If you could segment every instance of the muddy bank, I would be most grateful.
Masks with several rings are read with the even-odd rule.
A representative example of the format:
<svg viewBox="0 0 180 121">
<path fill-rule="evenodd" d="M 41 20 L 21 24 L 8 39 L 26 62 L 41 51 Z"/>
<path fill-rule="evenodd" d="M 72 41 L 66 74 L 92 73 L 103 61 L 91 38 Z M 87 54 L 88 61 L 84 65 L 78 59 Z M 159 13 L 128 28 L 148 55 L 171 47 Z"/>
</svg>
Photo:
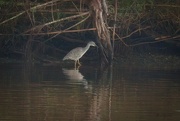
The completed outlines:
<svg viewBox="0 0 180 121">
<path fill-rule="evenodd" d="M 115 58 L 115 59 L 114 63 L 119 64 L 122 66 L 127 67 L 132 66 L 130 67 L 141 68 L 152 68 L 156 69 L 160 68 L 165 69 L 180 69 L 180 56 L 174 55 L 168 55 L 152 54 L 138 54 L 134 53 L 129 56 L 124 56 Z"/>
<path fill-rule="evenodd" d="M 116 57 L 114 57 L 113 65 L 118 65 L 124 67 L 142 68 L 152 68 L 156 69 L 160 68 L 165 69 L 180 69 L 180 56 L 176 55 L 169 55 L 159 54 L 143 53 L 137 54 L 139 53 L 132 53 L 129 55 L 124 55 Z M 19 58 L 4 57 L 0 57 L 0 62 L 1 64 L 6 63 L 25 63 L 28 62 L 22 59 L 23 58 L 17 59 Z M 34 63 L 55 63 L 59 64 L 63 66 L 64 65 L 73 65 L 74 62 L 72 61 L 64 62 L 60 59 L 56 61 L 43 61 L 45 62 L 35 60 L 31 62 Z M 94 64 L 98 63 L 97 60 L 88 60 L 88 58 L 82 58 L 81 61 L 83 65 L 87 65 L 90 63 L 94 63 Z"/>
</svg>

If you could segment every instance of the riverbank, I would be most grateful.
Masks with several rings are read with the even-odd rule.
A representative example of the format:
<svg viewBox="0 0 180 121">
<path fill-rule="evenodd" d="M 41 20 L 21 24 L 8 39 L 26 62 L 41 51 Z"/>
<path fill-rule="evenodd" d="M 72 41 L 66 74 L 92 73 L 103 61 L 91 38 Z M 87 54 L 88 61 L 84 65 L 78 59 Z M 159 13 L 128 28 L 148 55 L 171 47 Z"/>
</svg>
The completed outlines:
<svg viewBox="0 0 180 121">
<path fill-rule="evenodd" d="M 121 65 L 126 67 L 126 66 L 130 67 L 129 66 L 135 67 L 139 68 L 137 67 L 150 68 L 154 68 L 171 69 L 180 69 L 180 56 L 174 55 L 170 55 L 154 54 L 149 54 L 145 53 L 147 54 L 132 54 L 128 56 L 123 56 L 115 58 L 115 63 L 119 63 Z"/>
<path fill-rule="evenodd" d="M 171 69 L 180 69 L 180 56 L 176 55 L 170 55 L 156 54 L 150 54 L 146 53 L 140 54 L 136 53 L 132 53 L 129 55 L 124 55 L 116 57 L 114 57 L 114 64 L 117 65 L 125 67 L 129 67 L 130 66 L 134 68 L 140 68 L 138 67 L 149 68 L 154 68 Z M 27 62 L 22 59 L 7 57 L 0 57 L 0 62 L 1 64 L 6 63 L 24 63 Z M 63 64 L 62 60 L 57 60 L 59 61 L 55 61 L 55 63 L 62 64 Z M 36 60 L 32 62 L 35 63 L 43 63 L 42 61 L 38 61 Z M 84 60 L 85 61 L 85 59 L 82 59 L 82 64 Z M 89 64 L 85 62 L 84 64 L 84 65 Z M 46 64 L 48 62 L 47 60 Z M 50 62 L 53 63 L 53 61 Z M 70 61 L 69 63 L 71 63 Z M 95 63 L 94 61 L 93 63 Z M 72 62 L 73 64 L 73 61 Z M 66 64 L 67 66 L 67 63 Z"/>
</svg>

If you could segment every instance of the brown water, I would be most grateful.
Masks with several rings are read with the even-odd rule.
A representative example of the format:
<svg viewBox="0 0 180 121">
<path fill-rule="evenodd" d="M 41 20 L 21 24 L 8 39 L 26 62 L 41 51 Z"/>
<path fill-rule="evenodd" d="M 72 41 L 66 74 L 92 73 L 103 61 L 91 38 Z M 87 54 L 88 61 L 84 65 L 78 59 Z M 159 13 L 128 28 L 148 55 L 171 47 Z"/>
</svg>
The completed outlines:
<svg viewBox="0 0 180 121">
<path fill-rule="evenodd" d="M 124 68 L 114 65 L 114 67 L 101 71 L 97 68 L 83 66 L 78 70 L 63 68 L 57 65 L 36 65 L 32 66 L 12 64 L 0 64 L 0 121 L 180 121 L 180 75 L 179 70 L 143 69 L 137 69 L 128 67 Z"/>
</svg>

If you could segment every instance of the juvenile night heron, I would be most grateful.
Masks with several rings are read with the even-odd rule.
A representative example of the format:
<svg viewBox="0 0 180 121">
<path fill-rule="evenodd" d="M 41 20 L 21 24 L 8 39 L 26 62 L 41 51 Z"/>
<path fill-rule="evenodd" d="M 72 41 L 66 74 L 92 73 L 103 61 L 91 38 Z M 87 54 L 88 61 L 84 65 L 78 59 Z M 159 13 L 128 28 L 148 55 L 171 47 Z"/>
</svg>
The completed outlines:
<svg viewBox="0 0 180 121">
<path fill-rule="evenodd" d="M 74 60 L 75 62 L 75 68 L 77 63 L 79 64 L 77 65 L 81 65 L 79 61 L 79 60 L 87 51 L 90 47 L 91 46 L 96 46 L 96 44 L 92 41 L 91 41 L 84 47 L 78 47 L 71 50 L 63 59 L 64 60 Z"/>
</svg>

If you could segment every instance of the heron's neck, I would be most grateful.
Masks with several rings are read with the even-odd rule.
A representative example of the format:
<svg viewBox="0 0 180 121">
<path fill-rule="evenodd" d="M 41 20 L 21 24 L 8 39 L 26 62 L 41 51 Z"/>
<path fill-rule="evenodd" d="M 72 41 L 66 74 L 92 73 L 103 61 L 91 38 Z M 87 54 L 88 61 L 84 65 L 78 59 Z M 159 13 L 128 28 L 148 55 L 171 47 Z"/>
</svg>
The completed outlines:
<svg viewBox="0 0 180 121">
<path fill-rule="evenodd" d="M 88 43 L 85 48 L 84 46 L 84 51 L 86 52 L 90 47 L 90 45 Z"/>
</svg>

